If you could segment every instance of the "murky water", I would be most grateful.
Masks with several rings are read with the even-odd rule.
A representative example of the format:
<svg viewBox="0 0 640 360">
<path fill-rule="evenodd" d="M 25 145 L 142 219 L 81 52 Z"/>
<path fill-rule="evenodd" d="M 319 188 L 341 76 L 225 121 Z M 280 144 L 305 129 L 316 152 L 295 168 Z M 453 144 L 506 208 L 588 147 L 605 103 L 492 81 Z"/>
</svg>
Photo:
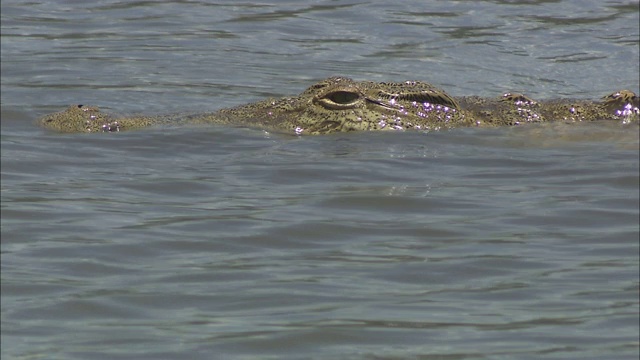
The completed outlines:
<svg viewBox="0 0 640 360">
<path fill-rule="evenodd" d="M 616 89 L 639 90 L 639 2 L 529 1 L 415 1 L 393 2 L 320 1 L 241 2 L 2 1 L 2 244 L 2 357 L 9 359 L 206 359 L 218 358 L 301 359 L 494 359 L 637 359 L 639 355 L 639 240 L 640 193 L 638 125 L 609 124 L 552 125 L 497 129 L 465 129 L 435 133 L 368 133 L 297 137 L 226 127 L 159 129 L 117 134 L 67 135 L 47 133 L 33 125 L 34 118 L 72 103 L 95 104 L 114 112 L 210 111 L 267 97 L 296 94 L 318 79 L 339 74 L 362 80 L 423 80 L 437 84 L 455 95 L 495 96 L 503 91 L 519 91 L 538 98 L 563 97 L 596 98 Z"/>
</svg>

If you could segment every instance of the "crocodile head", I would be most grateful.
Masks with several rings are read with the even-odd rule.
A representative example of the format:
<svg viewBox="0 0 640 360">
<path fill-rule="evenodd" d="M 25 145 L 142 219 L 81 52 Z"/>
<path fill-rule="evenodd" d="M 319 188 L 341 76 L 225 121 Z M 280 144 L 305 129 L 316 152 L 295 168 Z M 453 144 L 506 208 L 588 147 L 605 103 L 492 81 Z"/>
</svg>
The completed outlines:
<svg viewBox="0 0 640 360">
<path fill-rule="evenodd" d="M 357 82 L 345 77 L 331 77 L 311 86 L 298 96 L 266 100 L 215 112 L 182 116 L 137 116 L 114 118 L 102 112 L 95 106 L 74 105 L 61 112 L 46 115 L 39 121 L 42 126 L 60 132 L 109 132 L 132 129 L 167 123 L 226 124 L 253 127 L 299 134 L 323 134 L 342 131 L 375 130 L 422 129 L 426 130 L 452 127 L 463 118 L 458 103 L 445 92 L 427 83 L 412 81 L 396 83 Z"/>
<path fill-rule="evenodd" d="M 222 111 L 219 113 L 254 119 L 268 128 L 278 128 L 301 134 L 322 134 L 345 131 L 367 130 L 432 129 L 446 128 L 462 118 L 458 103 L 448 94 L 428 83 L 412 81 L 396 83 L 357 82 L 345 77 L 332 77 L 313 85 L 296 97 L 261 102 Z"/>
</svg>

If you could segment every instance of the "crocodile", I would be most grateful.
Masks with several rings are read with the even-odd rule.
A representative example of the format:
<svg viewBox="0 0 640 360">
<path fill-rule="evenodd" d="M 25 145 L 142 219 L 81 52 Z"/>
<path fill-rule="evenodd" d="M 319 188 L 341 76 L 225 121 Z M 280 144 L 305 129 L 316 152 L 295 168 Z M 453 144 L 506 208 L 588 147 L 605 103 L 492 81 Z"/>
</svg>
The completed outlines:
<svg viewBox="0 0 640 360">
<path fill-rule="evenodd" d="M 410 81 L 396 83 L 364 81 L 355 81 L 347 77 L 335 76 L 316 83 L 297 96 L 266 100 L 208 113 L 145 116 L 141 115 L 118 117 L 104 113 L 97 106 L 85 105 L 71 105 L 66 110 L 43 116 L 38 122 L 46 128 L 60 132 L 114 132 L 137 129 L 152 126 L 173 126 L 177 124 L 221 124 L 257 128 L 266 130 L 296 134 L 325 134 L 337 132 L 376 130 L 406 130 L 413 129 L 427 131 L 471 126 L 490 127 L 554 121 L 577 122 L 600 120 L 616 120 L 624 123 L 639 122 L 639 98 L 634 92 L 627 90 L 616 91 L 597 101 L 564 99 L 536 101 L 520 93 L 507 93 L 495 98 L 483 98 L 475 96 L 453 97 L 428 82 Z"/>
</svg>

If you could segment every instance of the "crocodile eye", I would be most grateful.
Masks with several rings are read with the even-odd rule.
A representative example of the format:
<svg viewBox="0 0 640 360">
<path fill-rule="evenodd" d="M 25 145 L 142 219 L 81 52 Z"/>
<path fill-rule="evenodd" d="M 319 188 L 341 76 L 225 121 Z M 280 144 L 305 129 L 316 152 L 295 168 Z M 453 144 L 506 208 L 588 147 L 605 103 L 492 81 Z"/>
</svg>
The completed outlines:
<svg viewBox="0 0 640 360">
<path fill-rule="evenodd" d="M 358 99 L 359 99 L 360 95 L 357 93 L 345 91 L 337 91 L 328 94 L 324 97 L 338 104 L 343 104 L 343 105 L 352 103 Z"/>
<path fill-rule="evenodd" d="M 359 100 L 360 100 L 361 96 L 358 92 L 354 92 L 342 90 L 337 91 L 329 92 L 317 100 L 320 104 L 326 108 L 331 109 L 340 109 L 351 108 L 355 106 Z"/>
</svg>

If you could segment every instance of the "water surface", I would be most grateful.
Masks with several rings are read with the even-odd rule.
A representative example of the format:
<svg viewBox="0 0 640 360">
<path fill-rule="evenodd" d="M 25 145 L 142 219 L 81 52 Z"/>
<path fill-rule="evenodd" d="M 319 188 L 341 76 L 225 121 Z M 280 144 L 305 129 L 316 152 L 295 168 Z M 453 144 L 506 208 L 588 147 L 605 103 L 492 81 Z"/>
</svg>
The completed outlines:
<svg viewBox="0 0 640 360">
<path fill-rule="evenodd" d="M 153 113 L 212 110 L 273 96 L 294 95 L 324 76 L 347 75 L 359 80 L 401 81 L 411 79 L 433 82 L 454 95 L 496 96 L 505 91 L 520 91 L 536 98 L 597 98 L 616 89 L 639 90 L 639 2 L 529 1 L 378 2 L 334 1 L 229 2 L 29 1 L 2 1 L 2 153 L 2 327 L 2 358 L 20 359 L 209 359 L 213 358 L 330 359 L 637 359 L 639 355 L 639 241 L 640 191 L 638 126 L 611 123 L 542 125 L 497 129 L 466 129 L 427 133 L 369 133 L 298 137 L 227 127 L 158 129 L 116 134 L 52 134 L 35 127 L 34 118 L 72 103 L 97 104 L 107 111 Z"/>
</svg>

